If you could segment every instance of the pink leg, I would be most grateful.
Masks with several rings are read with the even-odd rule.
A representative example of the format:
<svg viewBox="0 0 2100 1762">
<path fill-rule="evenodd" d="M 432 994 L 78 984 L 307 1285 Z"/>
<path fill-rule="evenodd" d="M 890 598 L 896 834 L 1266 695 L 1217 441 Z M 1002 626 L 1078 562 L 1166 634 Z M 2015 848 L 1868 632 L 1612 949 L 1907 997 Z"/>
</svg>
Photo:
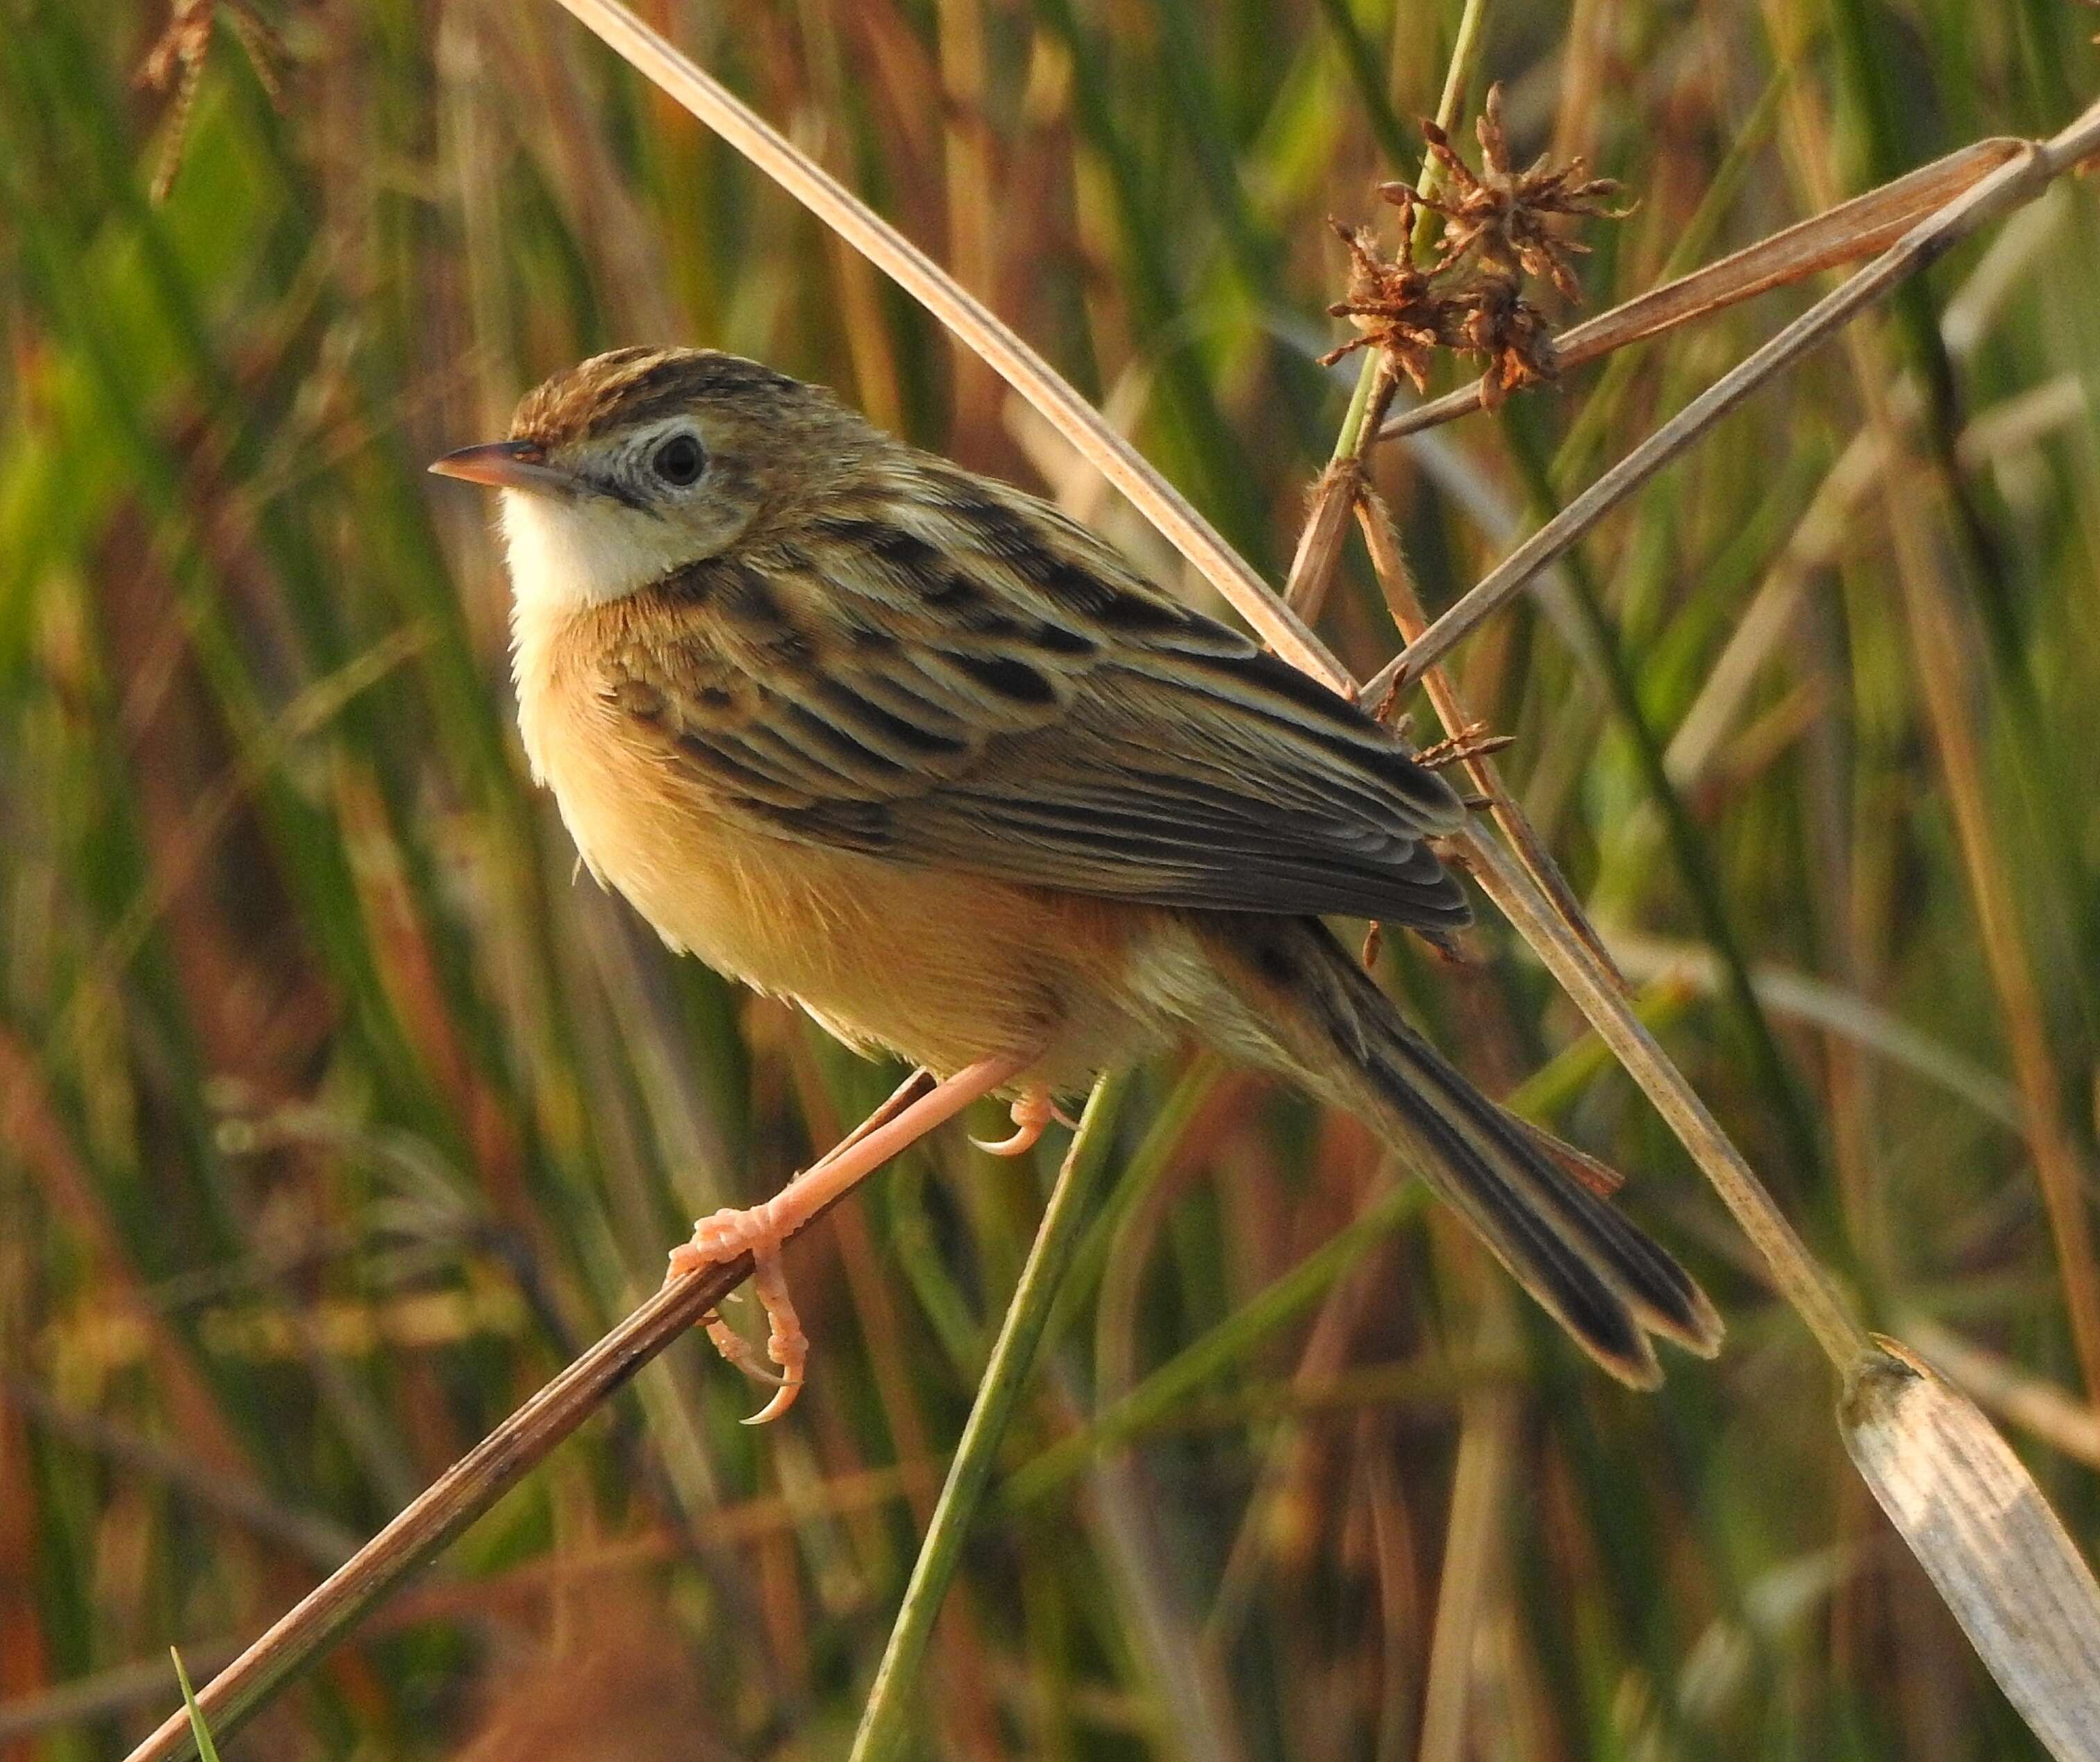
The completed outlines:
<svg viewBox="0 0 2100 1762">
<path fill-rule="evenodd" d="M 708 1318 L 708 1335 L 731 1362 L 780 1386 L 774 1398 L 748 1424 L 775 1419 L 792 1404 L 802 1384 L 808 1346 L 788 1295 L 778 1256 L 785 1241 L 879 1167 L 978 1099 L 1009 1083 L 1028 1062 L 1018 1056 L 982 1059 L 898 1109 L 898 1099 L 920 1084 L 918 1073 L 878 1111 L 879 1124 L 864 1124 L 770 1199 L 747 1210 L 725 1209 L 697 1222 L 691 1241 L 672 1251 L 667 1280 L 750 1254 L 755 1264 L 752 1284 L 770 1323 L 767 1354 L 781 1369 L 778 1379 L 762 1370 L 751 1349 L 714 1315 Z"/>
<path fill-rule="evenodd" d="M 1050 1123 L 1061 1119 L 1047 1089 L 1031 1088 L 1014 1102 L 1010 1112 L 1016 1130 L 1010 1137 L 993 1142 L 974 1138 L 970 1141 L 981 1149 L 995 1156 L 1008 1157 L 1021 1155 L 1034 1146 Z"/>
</svg>

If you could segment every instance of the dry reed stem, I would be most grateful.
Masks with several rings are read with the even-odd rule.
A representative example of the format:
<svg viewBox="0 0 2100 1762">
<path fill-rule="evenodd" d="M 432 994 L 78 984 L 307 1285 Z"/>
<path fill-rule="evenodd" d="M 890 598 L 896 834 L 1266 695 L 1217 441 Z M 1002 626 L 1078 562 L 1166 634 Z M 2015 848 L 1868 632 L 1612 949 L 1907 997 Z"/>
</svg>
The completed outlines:
<svg viewBox="0 0 2100 1762">
<path fill-rule="evenodd" d="M 1842 1371 L 1868 1349 L 1867 1336 L 1774 1201 L 1701 1101 L 1629 1006 L 1608 969 L 1591 955 L 1586 941 L 1573 934 L 1507 855 L 1476 827 L 1468 827 L 1458 841 L 1467 868 L 1546 965 L 1689 1152 L 1771 1270 L 1776 1287 L 1801 1315 L 1834 1366 Z"/>
<path fill-rule="evenodd" d="M 1411 682 L 1522 590 L 1537 573 L 1600 523 L 1617 506 L 1769 380 L 1981 226 L 2038 196 L 2054 178 L 2100 149 L 2100 104 L 2046 143 L 2023 142 L 2021 152 L 1904 234 L 1898 242 L 1705 390 L 1545 523 L 1441 616 L 1419 642 L 1389 663 L 1364 689 L 1374 699 Z"/>
<path fill-rule="evenodd" d="M 1553 360 L 1562 372 L 1812 275 L 1885 250 L 1909 230 L 2018 154 L 2027 144 L 2009 137 L 1979 141 L 1573 326 L 1552 339 Z M 1396 413 L 1383 422 L 1377 437 L 1383 442 L 1418 432 L 1482 408 L 1485 402 L 1484 382 L 1477 382 Z"/>
<path fill-rule="evenodd" d="M 1499 769 L 1486 754 L 1472 753 L 1462 760 L 1463 769 L 1477 791 L 1487 799 L 1491 814 L 1533 881 L 1588 947 L 1624 996 L 1632 992 L 1571 886 L 1502 779 Z M 1386 602 L 1405 642 L 1414 642 L 1429 624 L 1388 510 L 1379 499 L 1367 491 L 1358 508 L 1359 522 Z M 1423 678 L 1424 688 L 1447 735 L 1457 739 L 1474 726 L 1474 719 L 1443 669 L 1432 669 Z"/>
</svg>

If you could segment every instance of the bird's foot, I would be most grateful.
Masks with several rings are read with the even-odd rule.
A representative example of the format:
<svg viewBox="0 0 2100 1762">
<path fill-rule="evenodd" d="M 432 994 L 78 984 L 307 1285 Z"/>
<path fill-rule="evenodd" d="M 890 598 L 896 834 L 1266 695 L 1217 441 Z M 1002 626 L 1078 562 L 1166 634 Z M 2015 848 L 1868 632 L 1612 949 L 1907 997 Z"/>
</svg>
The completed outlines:
<svg viewBox="0 0 2100 1762">
<path fill-rule="evenodd" d="M 766 1354 L 779 1371 L 769 1371 L 753 1348 L 730 1329 L 717 1312 L 702 1318 L 710 1338 L 731 1364 L 778 1388 L 771 1401 L 747 1424 L 761 1424 L 777 1418 L 792 1405 L 802 1386 L 809 1346 L 788 1292 L 779 1256 L 782 1244 L 883 1164 L 978 1099 L 1009 1084 L 1030 1061 L 1018 1055 L 999 1055 L 982 1059 L 928 1089 L 924 1073 L 915 1073 L 871 1118 L 768 1201 L 747 1210 L 725 1209 L 697 1222 L 690 1241 L 673 1251 L 666 1282 L 750 1254 L 754 1265 L 751 1282 L 770 1322 Z M 1039 1098 L 1047 1120 L 1057 1116 L 1046 1093 Z"/>
<path fill-rule="evenodd" d="M 723 1209 L 696 1223 L 692 1240 L 672 1250 L 666 1282 L 751 1254 L 754 1265 L 751 1283 L 770 1323 L 765 1355 L 779 1370 L 770 1369 L 755 1349 L 715 1310 L 702 1318 L 707 1335 L 726 1360 L 755 1380 L 773 1384 L 776 1392 L 765 1407 L 743 1423 L 758 1425 L 778 1418 L 792 1407 L 803 1384 L 809 1347 L 780 1263 L 780 1248 L 786 1235 L 774 1200 L 747 1210 Z"/>
</svg>

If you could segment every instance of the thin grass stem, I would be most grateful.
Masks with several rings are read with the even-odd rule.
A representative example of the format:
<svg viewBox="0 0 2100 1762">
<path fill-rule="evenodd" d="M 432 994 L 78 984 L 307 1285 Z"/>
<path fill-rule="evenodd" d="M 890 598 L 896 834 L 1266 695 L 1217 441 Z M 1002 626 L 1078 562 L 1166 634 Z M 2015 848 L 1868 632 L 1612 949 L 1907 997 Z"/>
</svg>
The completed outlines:
<svg viewBox="0 0 2100 1762">
<path fill-rule="evenodd" d="M 1134 1080 L 1128 1071 L 1109 1074 L 1096 1081 L 1062 1165 L 999 1331 L 925 1535 L 863 1711 L 849 1762 L 887 1762 L 899 1754 L 908 1734 L 911 1698 L 941 1605 L 959 1562 L 962 1546 L 1022 1391 L 1056 1297 L 1081 1239 L 1088 1202 L 1108 1159 L 1117 1117 Z"/>
</svg>

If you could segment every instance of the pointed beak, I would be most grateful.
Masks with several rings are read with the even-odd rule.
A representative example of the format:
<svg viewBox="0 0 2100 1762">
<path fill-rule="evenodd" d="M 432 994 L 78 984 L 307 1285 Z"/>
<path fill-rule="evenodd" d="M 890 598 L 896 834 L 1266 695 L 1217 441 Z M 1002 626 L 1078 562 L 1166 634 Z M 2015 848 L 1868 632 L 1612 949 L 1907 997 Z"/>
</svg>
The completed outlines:
<svg viewBox="0 0 2100 1762">
<path fill-rule="evenodd" d="M 466 447 L 446 454 L 429 465 L 430 473 L 484 486 L 545 494 L 568 494 L 575 486 L 569 475 L 545 464 L 545 449 L 534 441 L 510 440 Z"/>
</svg>

